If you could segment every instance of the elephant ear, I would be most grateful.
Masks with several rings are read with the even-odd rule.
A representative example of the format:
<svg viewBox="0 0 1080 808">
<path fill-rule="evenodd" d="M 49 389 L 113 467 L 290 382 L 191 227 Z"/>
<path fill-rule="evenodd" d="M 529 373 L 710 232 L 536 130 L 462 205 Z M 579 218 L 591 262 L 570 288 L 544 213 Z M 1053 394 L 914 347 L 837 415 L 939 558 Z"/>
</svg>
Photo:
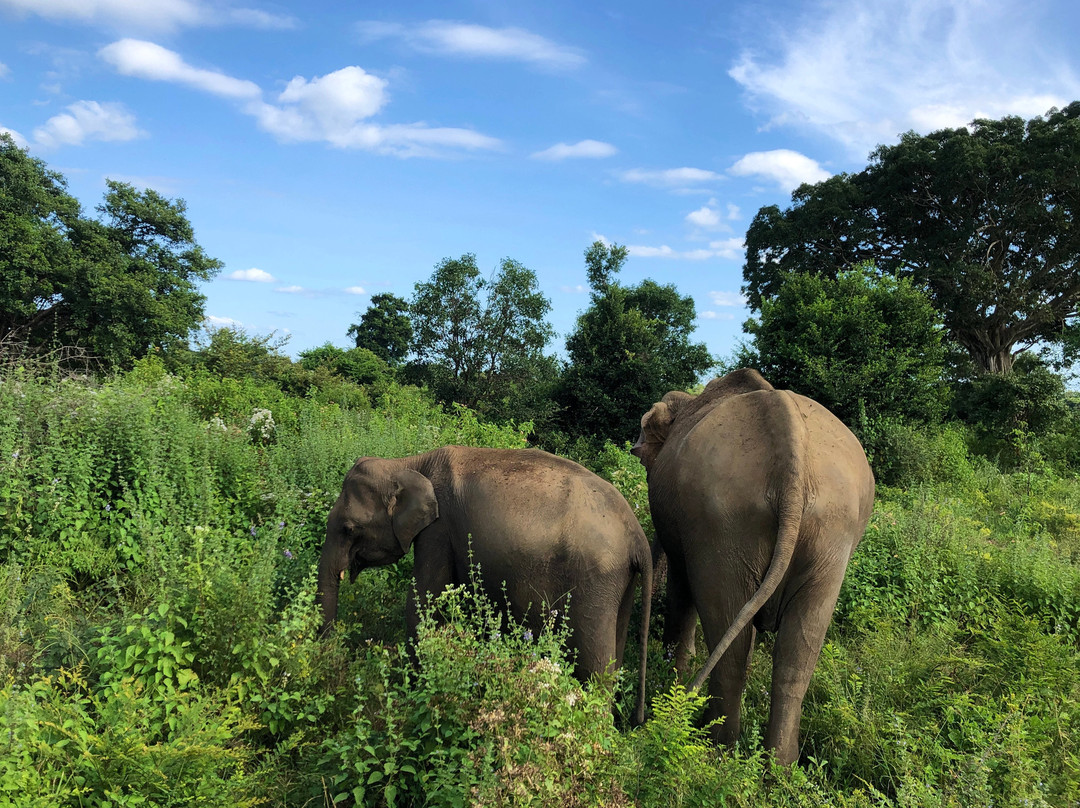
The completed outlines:
<svg viewBox="0 0 1080 808">
<path fill-rule="evenodd" d="M 671 407 L 664 400 L 654 404 L 641 420 L 641 430 L 638 440 L 630 451 L 648 468 L 666 440 L 675 416 Z"/>
<path fill-rule="evenodd" d="M 662 401 L 657 403 L 642 417 L 641 426 L 643 435 L 649 443 L 663 444 L 666 440 L 675 417 L 675 413 L 669 403 Z"/>
<path fill-rule="evenodd" d="M 438 518 L 438 504 L 431 481 L 426 477 L 415 470 L 405 469 L 393 475 L 391 479 L 393 489 L 388 505 L 388 509 L 394 533 L 403 551 L 407 551 L 415 537 L 426 527 Z"/>
</svg>

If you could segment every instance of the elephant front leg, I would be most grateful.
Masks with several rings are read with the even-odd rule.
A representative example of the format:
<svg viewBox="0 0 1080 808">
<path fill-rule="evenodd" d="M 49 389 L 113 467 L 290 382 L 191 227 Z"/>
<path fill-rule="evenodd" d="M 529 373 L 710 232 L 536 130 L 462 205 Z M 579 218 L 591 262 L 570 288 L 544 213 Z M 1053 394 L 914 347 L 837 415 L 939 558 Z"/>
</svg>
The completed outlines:
<svg viewBox="0 0 1080 808">
<path fill-rule="evenodd" d="M 407 635 L 410 646 L 415 644 L 418 626 L 422 615 L 441 592 L 453 583 L 453 559 L 448 543 L 440 540 L 440 536 L 433 531 L 433 535 L 420 537 L 414 544 L 414 585 L 408 594 L 406 609 L 406 621 Z"/>
</svg>

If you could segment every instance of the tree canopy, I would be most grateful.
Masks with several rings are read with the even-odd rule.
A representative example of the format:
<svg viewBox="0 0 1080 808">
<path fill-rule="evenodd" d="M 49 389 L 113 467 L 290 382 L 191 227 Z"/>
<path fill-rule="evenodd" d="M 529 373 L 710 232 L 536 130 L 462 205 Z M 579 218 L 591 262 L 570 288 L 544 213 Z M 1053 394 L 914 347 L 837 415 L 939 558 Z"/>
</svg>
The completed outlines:
<svg viewBox="0 0 1080 808">
<path fill-rule="evenodd" d="M 360 322 L 350 326 L 347 333 L 349 337 L 354 339 L 356 348 L 367 349 L 391 366 L 400 364 L 408 354 L 413 335 L 413 328 L 409 316 L 409 304 L 405 299 L 389 293 L 381 293 L 372 296 L 368 309 L 361 317 Z"/>
<path fill-rule="evenodd" d="M 569 360 L 558 390 L 565 428 L 573 436 L 595 435 L 621 442 L 635 437 L 641 415 L 668 391 L 690 387 L 714 362 L 705 345 L 689 340 L 695 328 L 696 309 L 692 297 L 680 295 L 674 285 L 661 285 L 648 279 L 635 286 L 622 286 L 616 279 L 628 255 L 626 247 L 595 242 L 585 251 L 586 273 L 592 290 L 590 307 L 578 317 L 577 325 L 565 342 Z"/>
<path fill-rule="evenodd" d="M 818 401 L 851 426 L 859 427 L 860 417 L 891 417 L 924 422 L 938 419 L 945 413 L 947 387 L 943 382 L 945 351 L 940 317 L 924 293 L 908 279 L 879 274 L 873 266 L 865 263 L 832 278 L 800 272 L 787 278 L 772 297 L 762 300 L 760 316 L 747 322 L 745 329 L 753 336 L 753 346 L 745 348 L 737 363 L 756 368 L 777 387 L 794 390 Z"/>
<path fill-rule="evenodd" d="M 1008 372 L 1018 352 L 1037 342 L 1060 342 L 1079 312 L 1080 287 L 1080 101 L 1066 107 L 1026 121 L 1018 117 L 974 121 L 968 128 L 944 129 L 923 136 L 909 131 L 896 145 L 878 147 L 865 170 L 796 189 L 789 209 L 767 206 L 758 211 L 748 231 L 744 281 L 751 307 L 759 311 L 764 300 L 774 295 L 786 277 L 800 271 L 830 276 L 868 259 L 886 272 L 909 276 L 927 287 L 952 339 L 965 348 L 981 372 Z"/>
<path fill-rule="evenodd" d="M 552 306 L 539 290 L 535 273 L 518 262 L 505 257 L 490 278 L 483 278 L 474 255 L 469 253 L 455 259 L 447 258 L 438 263 L 430 279 L 416 284 L 410 306 L 414 333 L 411 347 L 413 356 L 406 376 L 427 383 L 440 401 L 461 403 L 493 417 L 498 413 L 524 420 L 532 413 L 515 412 L 511 403 L 529 392 L 525 389 L 539 383 L 553 371 L 555 361 L 542 353 L 554 333 L 546 318 Z"/>
<path fill-rule="evenodd" d="M 124 365 L 154 347 L 165 349 L 185 343 L 202 321 L 205 298 L 198 290 L 197 282 L 209 280 L 223 266 L 196 243 L 183 199 L 170 200 L 149 189 L 140 191 L 128 184 L 110 180 L 97 219 L 83 217 L 76 201 L 66 193 L 64 178 L 16 146 L 10 136 L 0 135 L 0 308 L 0 338 L 14 338 L 32 345 L 80 345 L 111 366 Z"/>
</svg>

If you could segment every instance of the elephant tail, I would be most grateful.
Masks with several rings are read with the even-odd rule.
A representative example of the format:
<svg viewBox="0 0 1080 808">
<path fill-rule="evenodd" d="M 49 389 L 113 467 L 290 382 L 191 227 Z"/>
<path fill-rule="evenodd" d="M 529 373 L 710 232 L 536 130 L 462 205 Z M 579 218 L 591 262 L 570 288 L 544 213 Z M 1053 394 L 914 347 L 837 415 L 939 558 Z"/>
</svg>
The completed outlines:
<svg viewBox="0 0 1080 808">
<path fill-rule="evenodd" d="M 639 726 L 644 723 L 646 691 L 646 681 L 649 629 L 651 617 L 651 605 L 653 586 L 653 575 L 654 569 L 651 549 L 646 541 L 644 551 L 637 560 L 641 578 L 642 604 L 642 611 L 640 635 L 640 656 L 639 695 L 634 720 L 635 726 Z"/>
<path fill-rule="evenodd" d="M 793 457 L 779 491 L 778 514 L 778 533 L 771 560 L 762 583 L 740 611 L 730 626 L 712 651 L 702 670 L 693 681 L 691 689 L 696 691 L 701 687 L 730 646 L 774 594 L 787 573 L 799 536 L 805 504 L 803 455 L 802 449 L 805 445 L 805 431 L 792 400 L 786 391 L 777 391 L 792 419 L 790 423 L 794 428 L 792 436 L 795 440 Z"/>
</svg>

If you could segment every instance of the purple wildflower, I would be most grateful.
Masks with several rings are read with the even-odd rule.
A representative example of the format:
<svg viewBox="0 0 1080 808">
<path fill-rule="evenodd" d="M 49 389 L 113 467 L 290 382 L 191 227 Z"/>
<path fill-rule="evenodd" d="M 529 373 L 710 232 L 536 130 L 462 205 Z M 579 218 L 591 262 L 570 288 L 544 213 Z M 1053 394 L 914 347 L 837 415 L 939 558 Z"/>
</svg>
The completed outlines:
<svg viewBox="0 0 1080 808">
<path fill-rule="evenodd" d="M 286 548 L 283 552 L 284 557 L 289 560 L 293 560 L 294 557 L 290 550 Z"/>
</svg>

